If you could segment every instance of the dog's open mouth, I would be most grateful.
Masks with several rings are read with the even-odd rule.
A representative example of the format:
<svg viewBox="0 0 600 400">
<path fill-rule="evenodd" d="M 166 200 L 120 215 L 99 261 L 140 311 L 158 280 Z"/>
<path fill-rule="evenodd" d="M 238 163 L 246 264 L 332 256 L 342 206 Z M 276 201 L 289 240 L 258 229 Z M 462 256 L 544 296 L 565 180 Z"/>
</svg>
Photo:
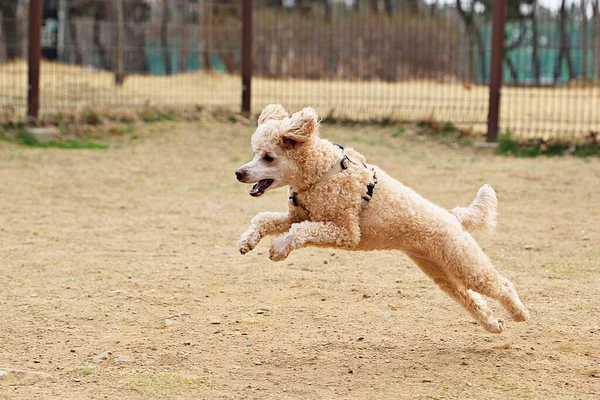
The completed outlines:
<svg viewBox="0 0 600 400">
<path fill-rule="evenodd" d="M 254 185 L 253 186 L 250 191 L 249 194 L 254 197 L 258 197 L 260 196 L 273 184 L 274 180 L 272 179 L 265 179 L 259 181 Z"/>
</svg>

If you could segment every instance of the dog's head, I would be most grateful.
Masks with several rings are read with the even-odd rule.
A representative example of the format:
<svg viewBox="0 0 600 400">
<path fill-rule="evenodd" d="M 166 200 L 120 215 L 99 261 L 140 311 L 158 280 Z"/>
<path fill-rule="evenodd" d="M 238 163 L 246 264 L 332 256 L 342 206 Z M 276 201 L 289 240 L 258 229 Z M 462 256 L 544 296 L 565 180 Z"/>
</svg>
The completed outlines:
<svg viewBox="0 0 600 400">
<path fill-rule="evenodd" d="M 303 156 L 303 152 L 317 136 L 319 123 L 316 112 L 311 108 L 306 108 L 291 115 L 279 104 L 271 104 L 264 108 L 258 120 L 258 126 L 251 140 L 253 155 L 253 160 L 236 170 L 236 176 L 239 181 L 245 183 L 255 183 L 250 191 L 250 195 L 256 197 L 260 196 L 269 190 L 288 185 L 294 185 L 301 177 Z"/>
</svg>

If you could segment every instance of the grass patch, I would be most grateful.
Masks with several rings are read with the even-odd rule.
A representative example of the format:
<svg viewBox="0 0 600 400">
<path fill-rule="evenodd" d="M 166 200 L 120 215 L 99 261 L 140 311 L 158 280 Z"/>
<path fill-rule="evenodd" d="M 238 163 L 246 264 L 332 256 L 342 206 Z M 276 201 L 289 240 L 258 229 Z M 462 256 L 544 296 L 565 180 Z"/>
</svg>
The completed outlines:
<svg viewBox="0 0 600 400">
<path fill-rule="evenodd" d="M 178 389 L 190 389 L 198 387 L 201 382 L 198 378 L 188 377 L 173 373 L 159 373 L 155 374 L 151 373 L 142 373 L 130 379 L 127 383 L 128 388 L 137 392 L 145 396 L 166 396 Z"/>
<path fill-rule="evenodd" d="M 97 366 L 91 365 L 81 365 L 83 366 L 78 366 L 73 368 L 69 370 L 70 373 L 79 376 L 88 376 L 94 373 L 94 372 L 97 368 Z"/>
<path fill-rule="evenodd" d="M 548 156 L 557 156 L 572 155 L 580 157 L 596 156 L 600 156 L 600 144 L 596 139 L 596 135 L 592 133 L 586 137 L 586 142 L 576 144 L 565 141 L 546 141 L 542 139 L 535 140 L 521 141 L 514 138 L 510 132 L 507 132 L 499 136 L 498 141 L 497 154 L 506 155 L 510 155 L 518 157 L 535 157 L 543 155 Z"/>
<path fill-rule="evenodd" d="M 73 139 L 61 141 L 40 142 L 37 138 L 26 131 L 24 130 L 16 134 L 16 140 L 22 144 L 30 147 L 47 148 L 72 149 L 91 149 L 95 150 L 102 149 L 106 149 L 110 146 L 104 143 L 100 143 L 87 140 L 81 140 Z"/>
</svg>

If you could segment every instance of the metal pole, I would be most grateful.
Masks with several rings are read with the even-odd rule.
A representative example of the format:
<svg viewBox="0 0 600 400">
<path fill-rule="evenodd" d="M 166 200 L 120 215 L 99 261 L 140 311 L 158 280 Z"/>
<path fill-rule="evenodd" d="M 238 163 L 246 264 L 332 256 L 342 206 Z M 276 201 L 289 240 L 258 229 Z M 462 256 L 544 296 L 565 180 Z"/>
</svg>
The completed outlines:
<svg viewBox="0 0 600 400">
<path fill-rule="evenodd" d="M 249 115 L 251 111 L 251 88 L 252 66 L 252 45 L 253 39 L 252 18 L 253 0 L 243 0 L 242 25 L 242 114 Z"/>
<path fill-rule="evenodd" d="M 30 0 L 29 19 L 28 58 L 28 109 L 27 114 L 29 122 L 37 122 L 39 109 L 39 87 L 40 73 L 41 51 L 41 36 L 42 12 L 43 0 Z"/>
<path fill-rule="evenodd" d="M 496 142 L 499 126 L 500 99 L 501 95 L 502 75 L 502 70 L 504 58 L 504 43 L 507 3 L 507 0 L 494 0 L 493 11 L 491 68 L 490 76 L 489 89 L 488 127 L 487 128 L 487 142 Z"/>
</svg>

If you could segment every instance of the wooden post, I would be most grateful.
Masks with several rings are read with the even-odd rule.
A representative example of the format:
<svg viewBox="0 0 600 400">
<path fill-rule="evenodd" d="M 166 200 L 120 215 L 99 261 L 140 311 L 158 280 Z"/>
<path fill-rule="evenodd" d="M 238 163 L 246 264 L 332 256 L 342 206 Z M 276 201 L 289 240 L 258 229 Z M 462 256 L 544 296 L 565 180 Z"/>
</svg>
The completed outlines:
<svg viewBox="0 0 600 400">
<path fill-rule="evenodd" d="M 29 17 L 28 60 L 28 105 L 27 114 L 29 122 L 36 123 L 38 119 L 39 107 L 39 89 L 40 75 L 41 53 L 41 36 L 42 12 L 43 0 L 30 0 Z"/>
<path fill-rule="evenodd" d="M 242 114 L 249 115 L 251 111 L 251 89 L 252 67 L 252 45 L 253 39 L 252 16 L 253 0 L 243 0 L 242 23 Z"/>
<path fill-rule="evenodd" d="M 499 128 L 499 121 L 500 103 L 504 54 L 504 42 L 507 4 L 507 0 L 494 0 L 493 10 L 492 43 L 491 66 L 489 88 L 489 104 L 488 113 L 487 142 L 496 142 Z"/>
</svg>

